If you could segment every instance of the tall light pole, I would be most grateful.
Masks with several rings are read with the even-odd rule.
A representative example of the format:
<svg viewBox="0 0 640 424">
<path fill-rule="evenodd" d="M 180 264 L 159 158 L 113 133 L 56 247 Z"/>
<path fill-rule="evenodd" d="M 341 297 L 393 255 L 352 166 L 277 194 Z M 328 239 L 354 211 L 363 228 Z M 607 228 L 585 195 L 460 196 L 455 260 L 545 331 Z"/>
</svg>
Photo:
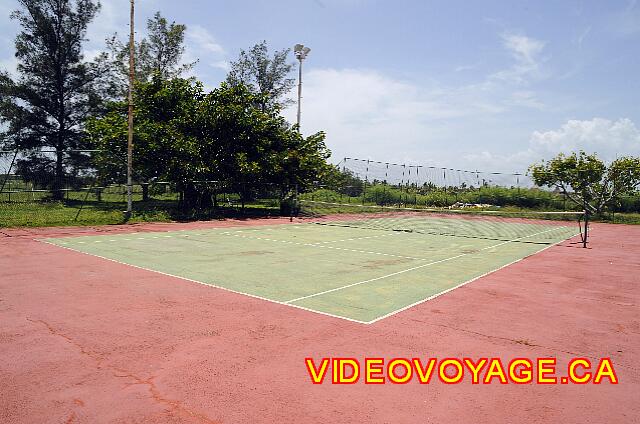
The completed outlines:
<svg viewBox="0 0 640 424">
<path fill-rule="evenodd" d="M 134 28 L 134 0 L 130 0 L 130 28 L 129 51 L 129 77 L 128 100 L 128 132 L 127 155 L 127 209 L 124 217 L 127 219 L 131 218 L 132 212 L 132 175 L 133 134 L 133 94 L 135 74 L 135 70 L 134 66 L 135 62 L 134 57 L 135 53 Z"/>
<path fill-rule="evenodd" d="M 301 108 L 302 86 L 302 63 L 310 51 L 310 48 L 305 46 L 301 44 L 296 44 L 294 47 L 294 53 L 296 57 L 299 61 L 299 70 L 298 93 L 298 98 L 297 121 L 298 131 L 301 132 L 300 128 L 301 116 Z"/>
</svg>

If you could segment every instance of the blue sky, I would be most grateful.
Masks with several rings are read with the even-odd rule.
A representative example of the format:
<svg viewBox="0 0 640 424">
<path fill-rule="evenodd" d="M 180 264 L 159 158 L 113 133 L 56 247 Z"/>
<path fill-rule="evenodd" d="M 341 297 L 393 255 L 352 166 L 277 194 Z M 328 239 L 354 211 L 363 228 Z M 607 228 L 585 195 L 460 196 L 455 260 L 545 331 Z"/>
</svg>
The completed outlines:
<svg viewBox="0 0 640 424">
<path fill-rule="evenodd" d="M 302 127 L 305 134 L 324 129 L 336 162 L 346 156 L 484 170 L 521 171 L 533 162 L 560 152 L 581 149 L 597 153 L 609 161 L 619 155 L 640 155 L 640 79 L 640 4 L 635 0 L 579 1 L 376 1 L 365 0 L 231 1 L 142 1 L 137 2 L 138 35 L 143 34 L 145 20 L 159 9 L 165 17 L 187 25 L 187 58 L 200 58 L 194 74 L 212 89 L 224 79 L 228 62 L 235 59 L 240 51 L 265 38 L 271 48 L 280 49 L 301 42 L 313 48 L 305 64 Z M 104 0 L 101 13 L 89 30 L 86 56 L 90 57 L 104 47 L 104 38 L 116 31 L 127 34 L 128 0 Z M 0 67 L 14 70 L 13 40 L 18 27 L 7 16 L 18 4 L 12 0 L 0 0 Z M 292 122 L 295 118 L 295 107 L 284 112 Z"/>
</svg>

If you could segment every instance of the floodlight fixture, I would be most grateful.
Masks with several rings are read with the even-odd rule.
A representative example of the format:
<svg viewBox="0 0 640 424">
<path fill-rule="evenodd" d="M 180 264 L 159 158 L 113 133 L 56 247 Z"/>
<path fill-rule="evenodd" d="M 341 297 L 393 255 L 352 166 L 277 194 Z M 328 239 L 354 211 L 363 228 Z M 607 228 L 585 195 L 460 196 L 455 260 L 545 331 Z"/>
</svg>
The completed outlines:
<svg viewBox="0 0 640 424">
<path fill-rule="evenodd" d="M 307 47 L 302 44 L 296 44 L 294 47 L 294 53 L 299 62 L 299 71 L 298 94 L 298 101 L 297 120 L 297 124 L 298 130 L 300 133 L 301 109 L 302 87 L 302 62 L 307 56 L 311 49 Z"/>
<path fill-rule="evenodd" d="M 296 44 L 294 47 L 294 53 L 297 59 L 301 61 L 304 60 L 311 49 L 307 47 L 302 44 Z"/>
</svg>

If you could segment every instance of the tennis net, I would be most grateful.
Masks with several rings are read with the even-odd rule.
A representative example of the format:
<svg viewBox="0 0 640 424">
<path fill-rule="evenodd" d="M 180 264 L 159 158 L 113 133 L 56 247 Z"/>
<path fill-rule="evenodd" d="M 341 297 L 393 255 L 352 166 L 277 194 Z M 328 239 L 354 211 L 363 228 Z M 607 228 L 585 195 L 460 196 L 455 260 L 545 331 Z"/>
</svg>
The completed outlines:
<svg viewBox="0 0 640 424">
<path fill-rule="evenodd" d="M 336 203 L 308 200 L 299 200 L 299 216 L 315 224 L 425 234 L 486 239 L 539 244 L 552 244 L 583 233 L 582 228 L 584 212 L 511 212 L 494 210 L 411 208 Z"/>
</svg>

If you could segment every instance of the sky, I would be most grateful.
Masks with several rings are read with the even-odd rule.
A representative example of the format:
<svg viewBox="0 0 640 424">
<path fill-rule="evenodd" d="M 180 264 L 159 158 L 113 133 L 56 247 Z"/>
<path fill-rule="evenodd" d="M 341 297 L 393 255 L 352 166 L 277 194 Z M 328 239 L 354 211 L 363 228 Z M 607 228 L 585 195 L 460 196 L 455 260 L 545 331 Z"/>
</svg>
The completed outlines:
<svg viewBox="0 0 640 424">
<path fill-rule="evenodd" d="M 138 0 L 136 6 L 137 37 L 144 36 L 146 20 L 159 10 L 168 19 L 187 25 L 185 61 L 199 60 L 192 73 L 211 90 L 224 80 L 230 63 L 242 51 L 265 39 L 273 52 L 301 42 L 312 49 L 303 67 L 302 132 L 307 135 L 323 130 L 335 164 L 345 157 L 486 171 L 520 172 L 533 163 L 557 154 L 582 149 L 610 161 L 624 155 L 640 156 L 640 3 L 636 0 L 578 1 L 479 1 L 269 0 L 184 1 Z M 104 39 L 116 32 L 124 39 L 128 31 L 129 0 L 102 0 L 102 10 L 88 30 L 85 56 L 89 59 L 105 48 Z M 19 27 L 8 15 L 19 6 L 16 0 L 0 0 L 0 68 L 15 72 L 14 39 Z M 296 106 L 283 111 L 289 122 L 295 122 Z"/>
</svg>

